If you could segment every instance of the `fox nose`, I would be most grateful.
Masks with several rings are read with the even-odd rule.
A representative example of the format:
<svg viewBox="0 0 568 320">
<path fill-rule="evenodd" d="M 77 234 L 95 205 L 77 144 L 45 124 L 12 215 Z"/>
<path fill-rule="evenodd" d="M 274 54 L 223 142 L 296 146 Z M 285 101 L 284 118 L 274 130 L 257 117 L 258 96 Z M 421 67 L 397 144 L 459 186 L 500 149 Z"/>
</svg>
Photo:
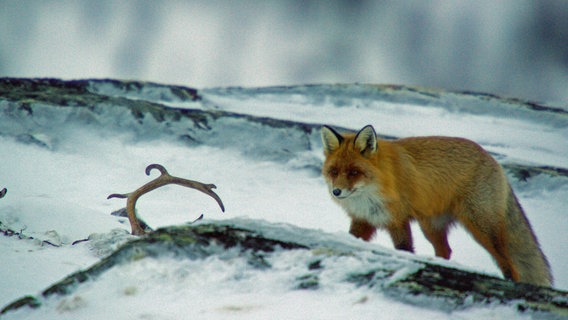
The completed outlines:
<svg viewBox="0 0 568 320">
<path fill-rule="evenodd" d="M 341 191 L 342 193 L 341 189 L 337 188 L 335 188 L 335 190 L 334 188 L 332 192 L 333 194 L 333 195 L 337 197 L 341 195 Z"/>
</svg>

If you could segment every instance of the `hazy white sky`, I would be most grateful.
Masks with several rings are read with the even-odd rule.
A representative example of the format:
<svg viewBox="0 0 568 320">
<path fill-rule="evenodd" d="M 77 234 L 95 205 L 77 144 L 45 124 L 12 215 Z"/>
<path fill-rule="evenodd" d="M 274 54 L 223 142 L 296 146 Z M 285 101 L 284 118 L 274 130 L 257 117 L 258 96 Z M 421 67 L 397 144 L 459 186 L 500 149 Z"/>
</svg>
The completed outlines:
<svg viewBox="0 0 568 320">
<path fill-rule="evenodd" d="M 338 1 L 315 2 L 297 1 L 130 1 L 101 0 L 58 1 L 0 0 L 0 76 L 81 78 L 96 77 L 126 78 L 179 84 L 197 87 L 226 86 L 260 86 L 313 83 L 360 82 L 405 84 L 461 90 L 481 91 L 542 101 L 568 101 L 568 2 L 560 0 L 535 1 L 523 0 L 441 1 L 372 1 L 366 2 Z"/>
</svg>

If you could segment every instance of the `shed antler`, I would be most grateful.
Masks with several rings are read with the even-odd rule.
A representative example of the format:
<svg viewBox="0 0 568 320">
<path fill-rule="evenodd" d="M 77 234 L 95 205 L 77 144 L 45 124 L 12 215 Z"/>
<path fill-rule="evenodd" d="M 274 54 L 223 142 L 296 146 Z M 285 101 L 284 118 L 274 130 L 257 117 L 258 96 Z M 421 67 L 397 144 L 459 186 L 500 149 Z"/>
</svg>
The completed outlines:
<svg viewBox="0 0 568 320">
<path fill-rule="evenodd" d="M 223 212 L 225 211 L 224 206 L 220 198 L 212 189 L 217 187 L 213 184 L 205 184 L 195 181 L 172 176 L 167 171 L 162 165 L 156 164 L 151 164 L 145 169 L 146 175 L 150 175 L 151 169 L 158 169 L 162 175 L 144 185 L 133 192 L 125 194 L 112 194 L 107 197 L 107 199 L 114 198 L 127 198 L 127 213 L 133 235 L 144 235 L 145 231 L 141 227 L 135 213 L 135 204 L 139 197 L 146 193 L 163 186 L 170 184 L 174 184 L 198 190 L 210 196 L 216 200 Z"/>
</svg>

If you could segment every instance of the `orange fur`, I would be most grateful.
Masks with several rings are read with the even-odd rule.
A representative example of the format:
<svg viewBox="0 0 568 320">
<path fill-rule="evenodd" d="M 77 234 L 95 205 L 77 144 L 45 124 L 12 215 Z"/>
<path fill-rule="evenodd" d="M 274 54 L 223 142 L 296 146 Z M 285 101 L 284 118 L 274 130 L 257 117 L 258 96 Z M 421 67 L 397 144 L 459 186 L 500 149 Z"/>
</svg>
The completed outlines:
<svg viewBox="0 0 568 320">
<path fill-rule="evenodd" d="M 552 279 L 548 263 L 521 208 L 508 183 L 501 166 L 479 145 L 466 139 L 447 137 L 416 137 L 390 141 L 378 140 L 372 126 L 366 126 L 357 133 L 340 134 L 326 125 L 322 129 L 322 138 L 326 157 L 323 167 L 323 174 L 335 201 L 343 207 L 352 220 L 350 234 L 369 241 L 377 228 L 387 229 L 396 249 L 414 252 L 409 222 L 417 220 L 425 236 L 432 244 L 437 256 L 450 259 L 451 249 L 447 240 L 448 229 L 456 221 L 466 228 L 477 242 L 490 253 L 506 277 L 515 281 L 547 286 L 551 285 Z"/>
</svg>

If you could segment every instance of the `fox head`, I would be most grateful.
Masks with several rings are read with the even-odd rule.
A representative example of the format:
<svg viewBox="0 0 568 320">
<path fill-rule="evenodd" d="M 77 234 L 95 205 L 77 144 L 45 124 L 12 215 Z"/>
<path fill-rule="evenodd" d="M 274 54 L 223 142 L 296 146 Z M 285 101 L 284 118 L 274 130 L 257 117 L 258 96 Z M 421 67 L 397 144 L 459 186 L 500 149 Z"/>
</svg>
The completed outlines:
<svg viewBox="0 0 568 320">
<path fill-rule="evenodd" d="M 375 179 L 375 167 L 372 163 L 372 159 L 375 158 L 378 152 L 378 145 L 376 133 L 374 129 L 371 125 L 367 125 L 355 134 L 351 133 L 342 135 L 329 126 L 323 126 L 321 131 L 324 153 L 326 157 L 323 167 L 322 172 L 331 193 L 338 200 L 345 199 L 353 195 L 369 192 L 369 188 L 373 187 L 372 181 Z"/>
</svg>

